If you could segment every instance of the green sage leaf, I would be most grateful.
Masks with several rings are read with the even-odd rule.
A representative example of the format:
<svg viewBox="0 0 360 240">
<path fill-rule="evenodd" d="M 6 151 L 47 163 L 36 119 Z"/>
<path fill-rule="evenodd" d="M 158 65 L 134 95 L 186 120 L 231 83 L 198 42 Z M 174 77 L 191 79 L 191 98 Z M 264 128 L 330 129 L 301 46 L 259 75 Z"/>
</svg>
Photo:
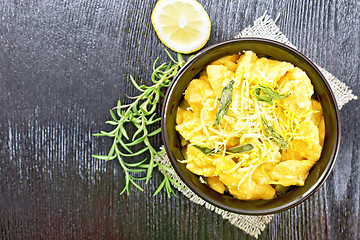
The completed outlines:
<svg viewBox="0 0 360 240">
<path fill-rule="evenodd" d="M 220 151 L 215 151 L 215 149 L 211 149 L 207 147 L 196 145 L 191 145 L 196 148 L 205 154 L 209 156 L 210 155 L 218 153 Z"/>
<path fill-rule="evenodd" d="M 224 115 L 225 116 L 227 114 L 232 98 L 233 84 L 235 83 L 232 79 L 223 89 L 221 94 L 219 107 L 217 111 L 215 121 L 213 125 L 214 126 L 218 125 L 221 121 Z"/>
<path fill-rule="evenodd" d="M 273 99 L 280 100 L 285 98 L 289 96 L 290 94 L 290 93 L 286 95 L 282 95 L 276 92 L 271 88 L 260 85 L 259 87 L 255 88 L 254 92 L 255 94 L 255 96 L 258 101 L 262 101 L 267 103 L 271 105 L 273 105 Z M 263 94 L 261 96 L 261 92 L 262 90 Z"/>
<path fill-rule="evenodd" d="M 266 133 L 266 136 L 271 138 L 271 140 L 277 144 L 282 150 L 287 149 L 289 146 L 285 138 L 275 131 L 273 127 L 269 125 L 267 120 L 263 117 L 261 117 L 262 122 L 264 129 Z"/>
<path fill-rule="evenodd" d="M 249 144 L 246 144 L 230 148 L 229 148 L 225 151 L 232 153 L 241 153 L 250 151 L 254 149 L 254 146 L 252 144 L 248 143 Z"/>
</svg>

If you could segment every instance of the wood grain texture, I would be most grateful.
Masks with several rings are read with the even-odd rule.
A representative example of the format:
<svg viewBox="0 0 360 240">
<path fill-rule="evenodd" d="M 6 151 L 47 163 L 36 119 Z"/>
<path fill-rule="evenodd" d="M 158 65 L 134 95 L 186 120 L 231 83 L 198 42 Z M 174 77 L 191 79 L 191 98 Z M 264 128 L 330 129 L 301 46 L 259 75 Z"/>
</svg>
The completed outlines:
<svg viewBox="0 0 360 240">
<path fill-rule="evenodd" d="M 156 197 L 150 197 L 162 179 L 156 171 L 150 185 L 140 184 L 146 190 L 142 192 L 132 188 L 130 195 L 119 195 L 124 185 L 124 175 L 116 161 L 106 163 L 90 158 L 92 153 L 105 154 L 110 146 L 110 139 L 94 138 L 91 134 L 108 127 L 103 123 L 109 118 L 108 111 L 120 99 L 126 101 L 124 94 L 135 95 L 136 91 L 129 82 L 128 75 L 132 74 L 141 83 L 150 84 L 151 64 L 157 56 L 166 61 L 163 45 L 158 39 L 151 25 L 150 15 L 156 1 L 84 0 L 75 1 L 46 0 L 0 1 L 0 108 L 0 239 L 253 239 L 216 214 L 191 202 L 179 193 L 177 197 L 168 199 L 164 191 Z M 199 0 L 208 12 L 212 23 L 212 30 L 208 45 L 232 38 L 266 11 L 274 18 L 279 14 L 278 26 L 302 52 L 350 86 L 355 94 L 359 95 L 360 61 L 360 1 L 325 1 L 309 0 L 287 1 L 273 0 L 209 1 Z M 360 122 L 359 101 L 352 101 L 341 110 L 342 132 L 341 148 L 333 171 L 321 189 L 308 200 L 299 206 L 276 215 L 259 239 L 360 239 L 360 175 L 359 134 Z M 158 136 L 153 142 L 160 147 L 161 141 Z"/>
</svg>

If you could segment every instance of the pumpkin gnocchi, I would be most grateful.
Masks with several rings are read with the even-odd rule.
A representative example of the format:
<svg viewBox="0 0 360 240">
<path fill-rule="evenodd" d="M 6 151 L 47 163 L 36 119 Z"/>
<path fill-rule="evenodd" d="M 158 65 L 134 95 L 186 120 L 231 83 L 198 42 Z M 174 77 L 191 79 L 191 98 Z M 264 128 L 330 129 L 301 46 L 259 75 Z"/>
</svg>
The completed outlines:
<svg viewBox="0 0 360 240">
<path fill-rule="evenodd" d="M 199 75 L 197 79 L 193 79 L 186 88 L 183 101 L 177 108 L 176 129 L 181 137 L 186 166 L 189 171 L 205 178 L 209 187 L 222 194 L 227 192 L 236 198 L 244 200 L 271 199 L 279 195 L 276 189 L 292 186 L 303 186 L 310 170 L 320 157 L 325 135 L 325 125 L 321 104 L 313 98 L 314 90 L 310 80 L 304 71 L 290 63 L 259 57 L 250 50 L 242 53 L 223 57 L 209 64 Z"/>
</svg>

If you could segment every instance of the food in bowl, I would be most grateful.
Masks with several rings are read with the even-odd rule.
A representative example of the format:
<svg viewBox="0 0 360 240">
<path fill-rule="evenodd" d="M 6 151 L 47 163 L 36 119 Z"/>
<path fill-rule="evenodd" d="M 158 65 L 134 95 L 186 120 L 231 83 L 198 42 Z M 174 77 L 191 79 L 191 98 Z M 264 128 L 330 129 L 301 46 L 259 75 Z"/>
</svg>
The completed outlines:
<svg viewBox="0 0 360 240">
<path fill-rule="evenodd" d="M 291 186 L 302 186 L 311 169 L 320 157 L 325 135 L 325 125 L 321 105 L 315 98 L 313 85 L 304 71 L 288 62 L 274 60 L 264 57 L 259 58 L 253 51 L 245 51 L 240 54 L 225 56 L 211 63 L 190 82 L 185 91 L 183 100 L 177 109 L 176 122 L 176 129 L 181 137 L 181 143 L 187 169 L 192 172 L 204 178 L 207 184 L 216 191 L 223 194 L 227 192 L 236 198 L 244 200 L 272 199 L 283 193 Z"/>
</svg>

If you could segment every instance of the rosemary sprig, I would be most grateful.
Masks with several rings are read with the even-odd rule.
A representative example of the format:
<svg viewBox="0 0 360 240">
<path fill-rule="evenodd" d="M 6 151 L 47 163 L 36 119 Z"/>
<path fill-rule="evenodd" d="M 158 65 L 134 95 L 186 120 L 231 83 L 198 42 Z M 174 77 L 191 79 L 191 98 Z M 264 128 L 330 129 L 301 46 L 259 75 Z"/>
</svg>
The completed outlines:
<svg viewBox="0 0 360 240">
<path fill-rule="evenodd" d="M 173 172 L 169 167 L 159 162 L 155 157 L 161 157 L 165 150 L 156 150 L 151 143 L 149 138 L 161 132 L 161 127 L 151 132 L 148 131 L 149 127 L 161 120 L 161 118 L 156 116 L 156 111 L 160 98 L 164 96 L 161 90 L 169 86 L 173 78 L 181 67 L 185 63 L 181 54 L 177 53 L 177 60 L 175 60 L 167 50 L 165 50 L 171 61 L 168 64 L 164 63 L 156 67 L 158 57 L 153 64 L 153 72 L 150 78 L 154 84 L 150 86 L 143 85 L 139 86 L 131 75 L 130 79 L 135 87 L 142 93 L 135 97 L 128 97 L 134 100 L 132 103 L 124 105 L 119 101 L 116 107 L 110 110 L 111 120 L 105 123 L 115 126 L 115 129 L 109 132 L 101 131 L 93 136 L 105 136 L 113 138 L 113 143 L 109 151 L 108 155 L 91 155 L 95 158 L 107 161 L 117 159 L 125 174 L 125 186 L 121 193 L 127 192 L 129 195 L 129 187 L 131 184 L 143 192 L 143 190 L 137 182 L 142 181 L 149 182 L 154 168 L 158 167 L 164 177 L 164 179 L 154 193 L 154 197 L 158 193 L 165 187 L 169 197 L 176 194 L 171 187 L 171 183 L 180 187 L 182 187 L 170 177 Z M 134 163 L 129 163 L 125 161 L 125 157 L 136 157 L 148 152 L 149 160 L 146 158 Z M 131 124 L 137 128 L 135 132 L 130 138 L 126 129 L 125 124 Z M 140 145 L 143 147 L 135 153 L 131 148 Z M 140 172 L 146 172 L 146 176 L 140 177 L 133 176 Z"/>
</svg>

